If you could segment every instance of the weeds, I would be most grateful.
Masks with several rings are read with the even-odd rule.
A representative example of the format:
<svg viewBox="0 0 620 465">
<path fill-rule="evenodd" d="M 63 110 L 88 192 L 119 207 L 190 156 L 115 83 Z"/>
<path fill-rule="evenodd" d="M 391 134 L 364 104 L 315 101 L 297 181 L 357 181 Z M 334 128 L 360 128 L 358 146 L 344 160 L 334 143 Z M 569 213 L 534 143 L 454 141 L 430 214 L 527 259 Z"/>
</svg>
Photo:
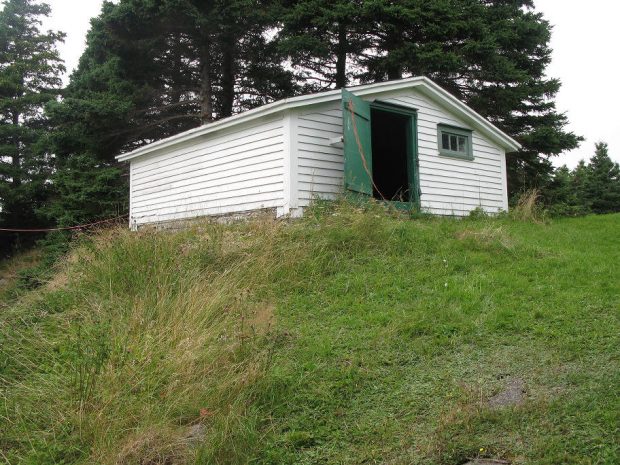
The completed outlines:
<svg viewBox="0 0 620 465">
<path fill-rule="evenodd" d="M 518 463 L 613 463 L 617 460 L 618 365 L 612 349 L 618 345 L 618 216 L 576 218 L 540 224 L 533 193 L 512 218 L 476 216 L 466 221 L 411 216 L 379 204 L 318 203 L 303 219 L 289 223 L 265 217 L 238 224 L 202 223 L 179 233 L 130 232 L 121 227 L 81 239 L 59 266 L 53 278 L 0 311 L 0 453 L 8 464 L 291 464 L 330 463 L 455 464 L 476 456 Z M 487 402 L 510 376 L 525 380 L 528 391 L 523 405 L 491 410 Z"/>
<path fill-rule="evenodd" d="M 530 189 L 521 194 L 517 199 L 516 205 L 510 210 L 510 216 L 515 219 L 521 221 L 529 221 L 537 223 L 545 222 L 544 221 L 546 217 L 546 212 L 540 201 L 540 191 L 537 189 Z"/>
<path fill-rule="evenodd" d="M 244 430 L 247 398 L 261 375 L 266 353 L 263 347 L 270 330 L 265 309 L 271 306 L 257 296 L 270 273 L 263 254 L 269 254 L 269 224 L 247 228 L 251 234 L 260 233 L 261 241 L 254 241 L 253 255 L 242 256 L 239 250 L 227 250 L 220 225 L 209 225 L 199 233 L 157 234 L 133 234 L 121 229 L 110 230 L 74 250 L 61 271 L 67 274 L 67 284 L 58 290 L 43 289 L 33 304 L 12 308 L 0 321 L 3 369 L 2 396 L 6 407 L 4 441 L 27 444 L 35 439 L 52 455 L 46 458 L 28 447 L 12 449 L 12 460 L 57 463 L 74 459 L 76 452 L 92 463 L 171 463 L 195 453 L 183 439 L 194 422 L 227 425 L 228 434 L 218 440 L 218 449 L 236 450 L 227 441 L 252 432 Z M 20 314 L 27 314 L 31 322 L 19 325 Z M 20 418 L 18 412 L 27 406 L 29 415 Z M 210 411 L 208 416 L 200 417 L 201 408 Z M 29 356 L 36 351 L 36 365 Z M 207 246 L 191 246 L 193 240 Z M 30 346 L 25 353 L 24 342 Z"/>
</svg>

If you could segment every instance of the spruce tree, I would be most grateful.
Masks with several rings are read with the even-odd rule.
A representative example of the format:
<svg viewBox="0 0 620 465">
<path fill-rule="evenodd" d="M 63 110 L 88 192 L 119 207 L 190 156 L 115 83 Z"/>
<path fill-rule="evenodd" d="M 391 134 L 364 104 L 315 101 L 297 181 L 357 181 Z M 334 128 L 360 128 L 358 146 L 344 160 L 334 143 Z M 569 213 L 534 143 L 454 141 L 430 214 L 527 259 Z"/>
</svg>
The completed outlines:
<svg viewBox="0 0 620 465">
<path fill-rule="evenodd" d="M 101 15 L 94 21 L 87 40 L 87 47 L 60 104 L 51 106 L 50 110 L 60 131 L 56 136 L 61 152 L 80 153 L 87 149 L 110 161 L 114 155 L 147 143 L 292 94 L 293 90 L 290 74 L 282 69 L 280 56 L 266 34 L 274 21 L 265 2 L 252 0 L 217 1 L 163 0 L 156 2 L 144 0 L 125 0 L 117 4 L 105 3 Z"/>
<path fill-rule="evenodd" d="M 582 206 L 585 212 L 589 213 L 591 212 L 589 203 L 586 200 L 586 190 L 588 182 L 589 172 L 589 167 L 584 160 L 580 160 L 571 173 L 571 186 L 577 199 L 577 203 Z"/>
<path fill-rule="evenodd" d="M 100 219 L 108 219 L 121 216 L 127 212 L 127 194 L 128 190 L 127 177 L 121 168 L 94 157 L 87 153 L 59 159 L 57 169 L 53 177 L 53 196 L 50 202 L 42 210 L 55 225 L 62 227 L 72 226 Z"/>
<path fill-rule="evenodd" d="M 552 215 L 559 216 L 575 216 L 585 214 L 590 212 L 580 196 L 580 192 L 576 187 L 576 178 L 571 170 L 565 164 L 555 170 L 551 180 L 545 188 L 541 192 L 544 203 Z"/>
<path fill-rule="evenodd" d="M 560 87 L 560 80 L 546 77 L 545 70 L 551 59 L 550 39 L 551 27 L 541 14 L 535 11 L 532 0 L 509 1 L 501 0 L 439 0 L 432 2 L 420 0 L 404 0 L 400 2 L 374 0 L 369 2 L 374 7 L 367 10 L 368 20 L 375 18 L 374 48 L 376 52 L 365 60 L 367 71 L 364 80 L 377 81 L 411 75 L 427 75 L 521 142 L 524 150 L 510 156 L 508 166 L 510 191 L 515 193 L 532 186 L 541 186 L 549 181 L 553 169 L 548 157 L 576 147 L 582 139 L 565 129 L 567 118 L 556 110 L 554 98 Z"/>
<path fill-rule="evenodd" d="M 62 75 L 65 70 L 55 45 L 64 39 L 64 34 L 50 31 L 40 32 L 41 18 L 50 14 L 50 6 L 30 0 L 7 0 L 0 14 L 0 224 L 9 228 L 25 228 L 42 225 L 37 211 L 46 198 L 50 171 L 50 154 L 47 148 L 46 136 L 48 128 L 48 122 L 42 111 L 45 104 L 58 98 Z M 3 240 L 5 246 L 11 240 Z"/>
<path fill-rule="evenodd" d="M 588 164 L 582 159 L 572 172 L 565 165 L 554 171 L 553 180 L 543 189 L 543 197 L 551 212 L 557 214 L 569 215 L 591 213 L 607 213 L 620 212 L 620 165 L 612 161 L 608 153 L 608 146 L 605 142 L 595 143 L 595 153 Z"/>
<path fill-rule="evenodd" d="M 144 0 L 126 0 L 118 5 L 111 21 L 111 32 L 122 46 L 121 60 L 126 53 L 134 54 L 135 46 L 141 41 L 158 41 L 165 37 L 164 46 L 151 47 L 152 52 L 147 54 L 158 67 L 146 76 L 136 78 L 137 83 L 158 77 L 166 82 L 165 89 L 181 89 L 188 93 L 185 97 L 198 105 L 200 122 L 207 123 L 291 94 L 293 90 L 290 75 L 281 65 L 281 57 L 269 39 L 269 32 L 275 25 L 271 2 L 267 0 L 162 0 L 155 2 Z M 179 57 L 178 64 L 183 74 L 170 73 L 174 68 L 160 65 L 172 56 Z"/>
<path fill-rule="evenodd" d="M 595 154 L 590 161 L 585 179 L 584 194 L 585 198 L 585 202 L 594 213 L 607 213 L 620 212 L 620 168 L 619 164 L 612 161 L 608 153 L 608 144 L 601 142 L 595 145 Z"/>
<path fill-rule="evenodd" d="M 53 127 L 50 135 L 51 143 L 55 156 L 55 171 L 52 176 L 52 194 L 41 210 L 49 220 L 60 226 L 67 226 L 120 215 L 127 203 L 127 176 L 123 175 L 126 168 L 115 162 L 114 155 L 140 145 L 143 139 L 150 137 L 149 131 L 161 131 L 164 137 L 186 128 L 173 121 L 166 127 L 154 125 L 138 111 L 139 106 L 152 102 L 153 89 L 150 81 L 139 84 L 130 78 L 129 72 L 149 74 L 154 66 L 146 53 L 148 47 L 158 45 L 153 42 L 136 42 L 133 50 L 142 50 L 144 54 L 136 53 L 120 58 L 122 48 L 120 42 L 111 32 L 111 19 L 119 6 L 105 1 L 100 17 L 91 20 L 91 28 L 87 36 L 87 46 L 68 85 L 63 91 L 63 100 L 48 103 L 46 111 Z M 134 64 L 133 69 L 126 66 L 131 60 Z"/>
<path fill-rule="evenodd" d="M 199 125 L 198 106 L 191 91 L 196 84 L 194 70 L 185 64 L 187 58 L 179 51 L 183 38 L 179 35 L 159 35 L 157 25 L 147 17 L 140 17 L 130 1 L 117 4 L 106 2 L 99 17 L 92 20 L 85 50 L 67 88 L 63 92 L 63 101 L 51 103 L 47 109 L 54 126 L 53 138 L 57 155 L 62 158 L 86 153 L 111 163 L 115 154 L 138 147 L 146 142 L 169 136 Z"/>
<path fill-rule="evenodd" d="M 361 25 L 362 0 L 294 0 L 283 2 L 281 17 L 281 28 L 278 35 L 278 43 L 280 48 L 287 56 L 296 72 L 296 77 L 301 83 L 304 91 L 346 87 L 355 77 L 355 69 L 362 53 L 369 44 L 365 32 L 367 28 Z"/>
<path fill-rule="evenodd" d="M 554 169 L 548 158 L 576 147 L 582 139 L 565 129 L 567 117 L 556 110 L 554 99 L 560 87 L 560 80 L 546 77 L 545 70 L 551 59 L 550 39 L 552 26 L 535 9 L 532 0 L 507 1 L 503 0 L 407 0 L 342 0 L 327 2 L 320 0 L 292 0 L 282 3 L 286 6 L 280 38 L 281 45 L 291 59 L 291 63 L 303 71 L 296 75 L 302 84 L 312 79 L 332 88 L 358 82 L 376 82 L 416 75 L 427 75 L 522 143 L 523 150 L 508 157 L 509 186 L 512 195 L 528 187 L 544 186 L 551 178 Z M 338 50 L 346 50 L 346 60 L 339 60 Z M 346 63 L 346 69 L 338 73 L 336 63 Z M 338 26 L 345 25 L 340 36 Z"/>
<path fill-rule="evenodd" d="M 115 163 L 114 156 L 146 144 L 293 93 L 290 74 L 282 69 L 280 55 L 266 33 L 274 21 L 267 2 L 255 0 L 214 1 L 174 0 L 124 0 L 119 3 L 105 2 L 101 15 L 93 21 L 87 39 L 87 47 L 61 101 L 48 106 L 48 112 L 54 124 L 53 141 L 58 160 L 54 183 L 57 188 L 52 204 L 47 210 L 50 216 L 61 210 L 74 213 L 63 217 L 83 220 L 116 215 L 121 204 L 126 204 L 126 191 L 121 190 L 111 174 L 128 169 Z M 89 177 L 79 176 L 77 166 L 107 171 L 106 175 Z M 83 212 L 79 211 L 79 199 L 84 199 Z M 89 197 L 99 191 L 98 202 Z"/>
</svg>

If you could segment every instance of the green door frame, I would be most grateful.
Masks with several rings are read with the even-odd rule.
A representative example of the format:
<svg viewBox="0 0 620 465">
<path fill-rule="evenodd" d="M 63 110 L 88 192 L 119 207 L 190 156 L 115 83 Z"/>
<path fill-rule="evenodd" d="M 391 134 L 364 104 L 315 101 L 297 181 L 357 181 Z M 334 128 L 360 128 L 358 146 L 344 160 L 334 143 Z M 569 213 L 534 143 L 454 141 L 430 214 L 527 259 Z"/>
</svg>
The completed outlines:
<svg viewBox="0 0 620 465">
<path fill-rule="evenodd" d="M 408 202 L 389 202 L 400 208 L 410 209 L 412 204 L 418 211 L 420 208 L 420 193 L 418 146 L 417 121 L 417 109 L 402 106 L 385 102 L 376 101 L 370 103 L 370 108 L 402 115 L 409 117 L 409 124 L 407 127 L 407 166 L 410 196 Z"/>
</svg>

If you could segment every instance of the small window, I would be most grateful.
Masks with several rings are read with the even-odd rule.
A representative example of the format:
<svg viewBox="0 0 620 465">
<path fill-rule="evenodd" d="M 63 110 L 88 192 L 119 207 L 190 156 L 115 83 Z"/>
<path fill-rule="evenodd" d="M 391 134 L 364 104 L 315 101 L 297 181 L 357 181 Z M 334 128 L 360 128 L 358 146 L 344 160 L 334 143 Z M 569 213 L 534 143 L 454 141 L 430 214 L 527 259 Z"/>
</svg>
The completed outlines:
<svg viewBox="0 0 620 465">
<path fill-rule="evenodd" d="M 472 131 L 470 130 L 444 125 L 438 125 L 438 135 L 439 151 L 440 155 L 466 159 L 473 159 L 472 138 Z"/>
</svg>

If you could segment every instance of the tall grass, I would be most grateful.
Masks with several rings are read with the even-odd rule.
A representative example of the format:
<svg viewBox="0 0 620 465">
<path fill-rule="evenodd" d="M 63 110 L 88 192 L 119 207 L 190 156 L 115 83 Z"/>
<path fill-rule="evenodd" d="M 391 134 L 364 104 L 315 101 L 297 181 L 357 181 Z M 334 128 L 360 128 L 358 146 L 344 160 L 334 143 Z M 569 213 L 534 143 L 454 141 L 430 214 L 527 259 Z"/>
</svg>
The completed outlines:
<svg viewBox="0 0 620 465">
<path fill-rule="evenodd" d="M 510 216 L 515 219 L 523 221 L 541 222 L 545 220 L 546 214 L 545 210 L 540 200 L 540 190 L 533 188 L 524 192 L 518 197 L 515 205 L 510 212 Z"/>
<path fill-rule="evenodd" d="M 14 257 L 0 260 L 0 312 L 19 296 L 24 287 L 19 285 L 21 274 L 24 270 L 37 266 L 41 259 L 41 254 L 39 249 L 33 249 Z"/>
<path fill-rule="evenodd" d="M 256 436 L 250 419 L 252 388 L 262 374 L 269 354 L 266 343 L 272 329 L 269 323 L 273 307 L 267 287 L 271 275 L 284 260 L 272 246 L 281 226 L 266 218 L 236 229 L 208 223 L 183 233 L 132 233 L 118 228 L 83 241 L 66 260 L 58 276 L 41 291 L 0 315 L 2 431 L 0 447 L 9 463 L 75 463 L 157 464 L 189 462 L 198 451 L 197 441 L 201 444 L 200 454 L 207 463 L 242 462 Z"/>
<path fill-rule="evenodd" d="M 271 394 L 256 393 L 272 350 L 282 337 L 274 331 L 274 293 L 286 291 L 302 281 L 319 281 L 340 266 L 335 257 L 344 250 L 351 254 L 381 240 L 379 216 L 403 216 L 378 205 L 370 205 L 371 213 L 362 214 L 364 207 L 318 203 L 302 222 L 291 225 L 264 216 L 241 224 L 198 223 L 190 230 L 174 233 L 148 231 L 133 233 L 119 227 L 82 240 L 67 257 L 51 282 L 0 314 L 0 399 L 3 404 L 1 448 L 8 463 L 166 464 L 171 463 L 244 463 L 260 440 L 258 419 L 254 417 L 252 398 Z M 300 260 L 304 262 L 303 274 L 296 274 Z"/>
<path fill-rule="evenodd" d="M 540 223 L 531 196 L 517 218 L 479 216 L 464 221 L 413 216 L 375 204 L 317 203 L 301 220 L 289 223 L 266 217 L 235 224 L 202 223 L 182 232 L 130 232 L 120 227 L 80 240 L 49 282 L 0 310 L 0 457 L 9 464 L 265 464 L 331 463 L 458 464 L 473 456 L 508 459 L 515 463 L 613 463 L 618 454 L 612 425 L 617 424 L 617 358 L 611 349 L 618 344 L 618 280 L 613 277 L 620 247 L 616 233 L 619 217 L 571 219 Z M 506 376 L 522 377 L 528 392 L 521 407 L 502 411 L 488 410 L 485 399 L 499 391 Z"/>
</svg>

